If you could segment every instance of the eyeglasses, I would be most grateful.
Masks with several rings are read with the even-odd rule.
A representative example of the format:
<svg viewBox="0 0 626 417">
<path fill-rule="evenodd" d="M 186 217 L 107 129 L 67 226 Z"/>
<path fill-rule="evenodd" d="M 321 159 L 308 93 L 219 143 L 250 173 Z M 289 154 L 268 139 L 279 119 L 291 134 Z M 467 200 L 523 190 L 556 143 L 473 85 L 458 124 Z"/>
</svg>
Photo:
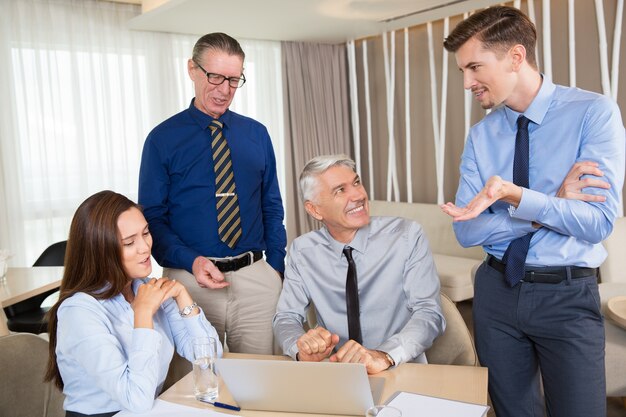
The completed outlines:
<svg viewBox="0 0 626 417">
<path fill-rule="evenodd" d="M 199 63 L 194 60 L 193 62 L 204 72 L 207 77 L 208 83 L 215 85 L 220 85 L 227 80 L 230 87 L 235 88 L 240 88 L 245 84 L 246 80 L 244 75 L 242 73 L 241 77 L 227 77 L 223 75 L 209 72 L 204 69 Z"/>
</svg>

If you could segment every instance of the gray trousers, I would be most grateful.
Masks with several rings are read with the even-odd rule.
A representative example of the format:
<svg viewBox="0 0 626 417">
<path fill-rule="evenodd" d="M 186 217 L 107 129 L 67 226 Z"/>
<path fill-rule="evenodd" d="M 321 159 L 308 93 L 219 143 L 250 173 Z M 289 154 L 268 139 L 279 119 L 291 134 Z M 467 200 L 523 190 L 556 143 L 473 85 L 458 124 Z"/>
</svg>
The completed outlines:
<svg viewBox="0 0 626 417">
<path fill-rule="evenodd" d="M 545 411 L 548 417 L 606 417 L 605 348 L 604 327 L 596 276 L 567 280 L 557 284 L 529 283 L 523 282 L 512 288 L 505 282 L 503 274 L 484 263 L 479 268 L 476 275 L 473 308 L 474 327 L 477 352 L 482 365 L 488 367 L 489 377 L 489 392 L 497 417 L 543 417 Z M 540 376 L 546 403 L 542 402 Z"/>
</svg>

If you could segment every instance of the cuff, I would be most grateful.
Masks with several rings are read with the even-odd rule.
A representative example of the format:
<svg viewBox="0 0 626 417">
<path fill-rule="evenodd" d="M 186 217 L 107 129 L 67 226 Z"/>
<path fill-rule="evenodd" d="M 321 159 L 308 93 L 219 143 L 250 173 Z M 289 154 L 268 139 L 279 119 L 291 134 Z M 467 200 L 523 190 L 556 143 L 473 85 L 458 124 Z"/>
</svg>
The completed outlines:
<svg viewBox="0 0 626 417">
<path fill-rule="evenodd" d="M 274 269 L 281 274 L 284 274 L 285 267 L 284 260 L 284 255 L 282 255 L 269 250 L 265 252 L 266 256 L 266 260 L 269 265 Z"/>
<path fill-rule="evenodd" d="M 181 253 L 177 255 L 181 266 L 190 273 L 193 274 L 192 268 L 194 260 L 199 256 L 204 256 L 200 254 L 193 250 L 187 249 L 181 251 Z"/>
<path fill-rule="evenodd" d="M 545 194 L 525 188 L 522 188 L 522 197 L 519 205 L 516 209 L 511 211 L 510 214 L 512 218 L 524 220 L 532 222 L 537 220 L 547 204 L 547 197 Z"/>
<path fill-rule="evenodd" d="M 404 349 L 400 346 L 396 345 L 395 343 L 389 342 L 385 342 L 375 349 L 387 353 L 392 358 L 395 364 L 394 364 L 393 368 L 397 367 L 398 365 L 411 359 L 412 358 L 405 358 Z"/>
<path fill-rule="evenodd" d="M 298 359 L 295 358 L 299 351 L 297 346 L 298 345 L 294 343 L 285 353 L 293 359 L 294 361 Z"/>
</svg>

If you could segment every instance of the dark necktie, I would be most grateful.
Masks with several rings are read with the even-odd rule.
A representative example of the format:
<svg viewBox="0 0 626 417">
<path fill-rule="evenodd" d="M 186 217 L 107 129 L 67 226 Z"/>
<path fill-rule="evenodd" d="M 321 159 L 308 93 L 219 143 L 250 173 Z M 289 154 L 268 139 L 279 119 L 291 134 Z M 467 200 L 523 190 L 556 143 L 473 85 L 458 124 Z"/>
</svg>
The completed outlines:
<svg viewBox="0 0 626 417">
<path fill-rule="evenodd" d="M 529 140 L 528 125 L 530 121 L 525 116 L 520 115 L 517 121 L 518 131 L 517 129 L 513 169 L 513 182 L 520 187 L 529 188 Z M 508 284 L 512 287 L 524 278 L 526 258 L 533 233 L 529 233 L 512 241 L 505 252 L 503 261 L 506 265 L 505 270 L 505 278 Z"/>
<path fill-rule="evenodd" d="M 226 139 L 222 133 L 222 123 L 217 120 L 213 120 L 210 125 L 215 177 L 216 203 L 218 234 L 221 240 L 231 248 L 234 248 L 242 233 L 239 206 L 236 190 L 230 152 Z"/>
<path fill-rule="evenodd" d="M 362 340 L 360 322 L 360 314 L 358 288 L 356 266 L 352 256 L 352 252 L 353 248 L 347 246 L 342 250 L 348 261 L 348 269 L 346 283 L 346 300 L 348 321 L 349 339 L 354 340 L 360 344 L 362 344 Z"/>
</svg>

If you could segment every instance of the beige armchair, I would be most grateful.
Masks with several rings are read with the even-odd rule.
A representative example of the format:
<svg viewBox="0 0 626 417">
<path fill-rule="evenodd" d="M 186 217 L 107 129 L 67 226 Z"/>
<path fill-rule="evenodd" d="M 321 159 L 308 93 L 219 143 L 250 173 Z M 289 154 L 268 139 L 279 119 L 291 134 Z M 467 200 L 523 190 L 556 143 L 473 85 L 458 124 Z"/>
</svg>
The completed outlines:
<svg viewBox="0 0 626 417">
<path fill-rule="evenodd" d="M 477 354 L 474 346 L 472 337 L 466 324 L 456 306 L 447 295 L 441 292 L 441 303 L 442 311 L 446 320 L 446 329 L 444 333 L 436 339 L 430 349 L 425 352 L 429 363 L 434 364 L 461 365 L 475 366 L 478 365 Z"/>
<path fill-rule="evenodd" d="M 63 402 L 64 398 L 62 393 L 51 383 L 44 383 L 43 379 L 48 359 L 48 342 L 42 338 L 28 333 L 17 333 L 0 338 L 0 368 L 2 375 L 0 379 L 0 416 L 23 417 L 64 417 Z"/>
<path fill-rule="evenodd" d="M 457 302 L 473 298 L 473 286 L 471 270 L 481 264 L 485 254 L 481 247 L 462 248 L 454 235 L 451 218 L 442 211 L 438 205 L 434 204 L 394 202 L 370 200 L 370 214 L 376 216 L 390 216 L 407 218 L 418 222 L 423 228 L 428 240 L 441 285 L 441 291 L 447 295 L 452 301 Z"/>
</svg>

